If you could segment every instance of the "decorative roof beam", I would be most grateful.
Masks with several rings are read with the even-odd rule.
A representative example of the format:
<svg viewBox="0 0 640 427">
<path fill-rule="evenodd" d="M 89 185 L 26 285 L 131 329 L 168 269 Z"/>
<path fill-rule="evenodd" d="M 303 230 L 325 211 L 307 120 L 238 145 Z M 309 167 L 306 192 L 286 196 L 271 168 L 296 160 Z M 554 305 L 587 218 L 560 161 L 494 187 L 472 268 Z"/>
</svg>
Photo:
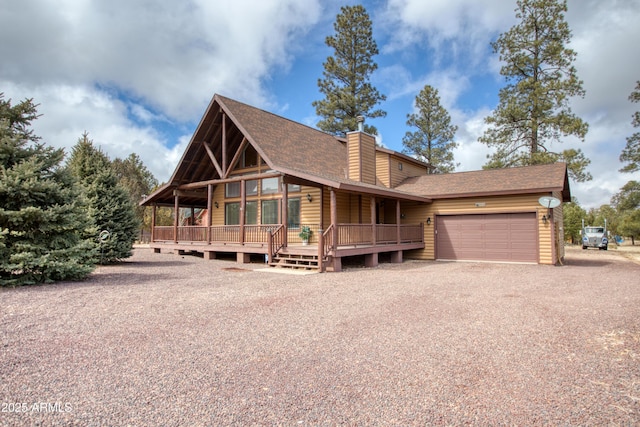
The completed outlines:
<svg viewBox="0 0 640 427">
<path fill-rule="evenodd" d="M 206 192 L 198 191 L 188 191 L 174 190 L 173 193 L 174 196 L 183 197 L 195 198 L 200 199 L 207 199 L 207 194 Z"/>
<path fill-rule="evenodd" d="M 202 188 L 206 187 L 211 184 L 211 185 L 215 185 L 246 180 L 251 180 L 278 177 L 282 176 L 283 174 L 279 172 L 272 172 L 270 173 L 266 173 L 250 175 L 241 175 L 230 178 L 222 179 L 216 179 L 204 181 L 189 183 L 178 186 L 178 189 L 183 190 Z"/>
<path fill-rule="evenodd" d="M 207 145 L 206 141 L 202 141 L 202 143 L 206 151 L 214 166 L 220 177 L 223 177 L 223 172 L 212 151 L 208 144 Z"/>
<path fill-rule="evenodd" d="M 238 149 L 234 155 L 225 174 L 224 174 L 223 178 L 228 178 L 229 173 L 233 170 L 233 168 L 239 159 L 244 149 L 247 144 L 247 140 L 244 136 L 243 139 Z"/>
</svg>

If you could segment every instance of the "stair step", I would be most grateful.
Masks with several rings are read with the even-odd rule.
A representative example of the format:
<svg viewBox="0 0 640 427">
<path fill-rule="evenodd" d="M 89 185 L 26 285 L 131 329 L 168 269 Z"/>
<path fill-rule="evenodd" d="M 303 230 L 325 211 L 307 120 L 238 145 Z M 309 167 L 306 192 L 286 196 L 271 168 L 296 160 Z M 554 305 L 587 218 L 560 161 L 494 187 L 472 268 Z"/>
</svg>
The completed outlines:
<svg viewBox="0 0 640 427">
<path fill-rule="evenodd" d="M 309 270 L 314 269 L 318 269 L 319 267 L 318 257 L 313 255 L 291 254 L 285 254 L 281 253 L 273 257 L 273 261 L 269 265 L 273 267 L 279 267 L 299 269 L 305 269 Z"/>
</svg>

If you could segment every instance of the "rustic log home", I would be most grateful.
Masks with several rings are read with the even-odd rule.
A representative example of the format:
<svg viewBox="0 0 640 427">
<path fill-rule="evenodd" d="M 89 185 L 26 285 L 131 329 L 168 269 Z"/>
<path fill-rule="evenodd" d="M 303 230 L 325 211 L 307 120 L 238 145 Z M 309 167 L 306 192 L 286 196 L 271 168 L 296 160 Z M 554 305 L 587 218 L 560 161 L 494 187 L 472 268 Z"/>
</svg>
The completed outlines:
<svg viewBox="0 0 640 427">
<path fill-rule="evenodd" d="M 553 196 L 569 202 L 570 196 L 565 163 L 490 171 L 467 172 L 443 175 L 427 175 L 428 165 L 405 155 L 376 146 L 374 137 L 359 129 L 340 138 L 219 95 L 215 94 L 169 182 L 140 202 L 153 208 L 150 246 L 157 252 L 163 250 L 200 252 L 209 260 L 223 254 L 234 254 L 238 262 L 243 263 L 258 255 L 272 266 L 312 268 L 321 271 L 340 271 L 345 257 L 361 256 L 368 267 L 377 266 L 381 253 L 392 262 L 402 262 L 404 257 L 433 260 L 474 260 L 554 264 L 564 257 L 562 233 L 562 207 L 546 208 L 537 203 L 540 197 Z M 154 223 L 158 206 L 170 206 L 175 210 L 173 226 L 159 226 Z"/>
</svg>

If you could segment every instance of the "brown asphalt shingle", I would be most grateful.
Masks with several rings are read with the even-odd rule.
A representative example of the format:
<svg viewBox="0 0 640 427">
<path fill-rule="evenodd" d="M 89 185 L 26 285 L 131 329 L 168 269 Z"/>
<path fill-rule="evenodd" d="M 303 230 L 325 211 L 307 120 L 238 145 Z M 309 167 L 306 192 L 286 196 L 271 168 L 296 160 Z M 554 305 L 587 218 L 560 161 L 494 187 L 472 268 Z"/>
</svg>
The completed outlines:
<svg viewBox="0 0 640 427">
<path fill-rule="evenodd" d="M 570 201 L 570 195 L 565 163 L 555 163 L 551 164 L 491 170 L 487 170 L 444 174 L 434 174 L 408 178 L 395 188 L 401 191 L 422 195 L 433 199 L 487 195 L 516 194 L 556 191 L 563 191 L 563 201 Z"/>
</svg>

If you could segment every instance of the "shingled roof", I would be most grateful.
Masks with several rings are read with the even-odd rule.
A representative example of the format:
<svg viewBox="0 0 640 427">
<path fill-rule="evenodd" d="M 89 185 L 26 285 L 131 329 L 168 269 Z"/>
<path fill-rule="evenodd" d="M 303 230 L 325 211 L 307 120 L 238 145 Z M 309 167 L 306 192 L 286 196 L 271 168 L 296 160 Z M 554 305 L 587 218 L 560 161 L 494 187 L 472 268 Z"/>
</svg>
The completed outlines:
<svg viewBox="0 0 640 427">
<path fill-rule="evenodd" d="M 316 129 L 226 97 L 215 94 L 172 176 L 169 183 L 149 196 L 143 203 L 161 202 L 168 203 L 172 198 L 172 189 L 183 184 L 217 179 L 221 178 L 213 166 L 204 146 L 209 143 L 211 152 L 219 159 L 221 158 L 221 144 L 210 144 L 221 136 L 222 112 L 232 121 L 227 126 L 228 151 L 233 152 L 240 146 L 244 137 L 252 145 L 272 170 L 308 181 L 344 190 L 415 201 L 430 202 L 428 198 L 399 190 L 359 182 L 347 178 L 348 157 L 345 141 Z"/>
<path fill-rule="evenodd" d="M 490 170 L 486 170 L 454 173 L 425 175 L 404 180 L 396 189 L 436 199 L 519 194 L 542 193 L 560 191 L 564 202 L 571 202 L 571 197 L 567 173 L 566 163 L 554 163 L 550 164 Z"/>
</svg>

